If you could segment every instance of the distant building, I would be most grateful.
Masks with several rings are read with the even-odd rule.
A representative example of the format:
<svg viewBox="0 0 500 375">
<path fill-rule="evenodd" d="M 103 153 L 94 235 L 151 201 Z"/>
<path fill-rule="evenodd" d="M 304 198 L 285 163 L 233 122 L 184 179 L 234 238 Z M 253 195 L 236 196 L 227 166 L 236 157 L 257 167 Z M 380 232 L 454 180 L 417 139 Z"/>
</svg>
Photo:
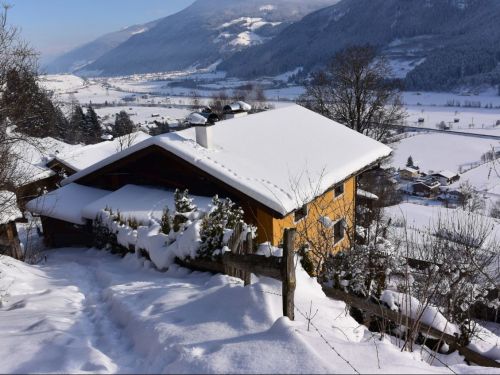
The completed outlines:
<svg viewBox="0 0 500 375">
<path fill-rule="evenodd" d="M 399 175 L 401 179 L 408 180 L 413 180 L 419 177 L 420 177 L 420 173 L 418 169 L 411 167 L 406 167 L 403 169 L 399 170 Z"/>
<path fill-rule="evenodd" d="M 442 186 L 445 186 L 450 185 L 460 180 L 460 175 L 456 173 L 446 170 L 440 171 L 442 172 L 432 174 L 431 176 L 439 181 Z"/>
<path fill-rule="evenodd" d="M 419 181 L 413 184 L 412 187 L 413 195 L 429 198 L 433 198 L 437 197 L 440 193 L 440 187 L 441 185 L 439 181 L 432 179 L 427 180 Z"/>
</svg>

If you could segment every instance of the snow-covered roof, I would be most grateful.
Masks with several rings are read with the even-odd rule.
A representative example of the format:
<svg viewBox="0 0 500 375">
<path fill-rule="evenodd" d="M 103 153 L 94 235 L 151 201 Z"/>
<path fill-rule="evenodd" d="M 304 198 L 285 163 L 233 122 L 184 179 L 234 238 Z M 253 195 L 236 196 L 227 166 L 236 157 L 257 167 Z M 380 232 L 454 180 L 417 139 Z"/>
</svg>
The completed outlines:
<svg viewBox="0 0 500 375">
<path fill-rule="evenodd" d="M 22 217 L 22 214 L 18 208 L 17 203 L 16 195 L 12 192 L 8 191 L 0 191 L 0 225 L 8 223 Z"/>
<path fill-rule="evenodd" d="M 81 214 L 84 207 L 110 193 L 110 191 L 104 190 L 76 184 L 70 184 L 44 195 L 29 202 L 26 207 L 30 212 L 41 215 L 46 216 L 76 224 L 86 224 Z"/>
<path fill-rule="evenodd" d="M 374 200 L 378 200 L 379 198 L 378 196 L 372 193 L 361 189 L 357 189 L 357 196 L 359 196 L 363 197 L 367 199 Z"/>
<path fill-rule="evenodd" d="M 208 119 L 204 116 L 198 113 L 192 113 L 187 117 L 187 121 L 191 124 L 196 125 L 205 125 L 208 121 Z"/>
<path fill-rule="evenodd" d="M 75 181 L 139 150 L 155 145 L 163 148 L 242 192 L 268 207 L 284 215 L 316 197 L 333 186 L 390 154 L 392 149 L 372 139 L 298 105 L 290 105 L 273 110 L 239 118 L 219 122 L 212 127 L 214 148 L 209 150 L 197 145 L 194 128 L 174 133 L 169 133 L 150 138 L 119 153 L 97 163 L 64 180 L 62 184 L 68 184 Z"/>
<path fill-rule="evenodd" d="M 435 175 L 444 177 L 448 179 L 451 179 L 457 176 L 457 173 L 452 172 L 448 170 L 444 170 L 434 174 Z"/>
<path fill-rule="evenodd" d="M 406 166 L 403 170 L 402 168 L 402 171 L 406 171 L 412 173 L 418 173 L 419 171 L 418 169 L 411 167 Z"/>
<path fill-rule="evenodd" d="M 83 207 L 81 214 L 82 218 L 91 219 L 96 218 L 97 214 L 106 208 L 112 209 L 115 213 L 118 210 L 125 219 L 129 218 L 134 218 L 141 223 L 146 224 L 152 219 L 161 220 L 164 208 L 168 207 L 172 215 L 175 211 L 174 192 L 150 187 L 131 185 L 127 185 L 116 191 L 110 193 Z M 211 200 L 210 198 L 191 196 L 195 205 L 204 211 L 208 211 Z"/>
<path fill-rule="evenodd" d="M 126 136 L 117 138 L 111 141 L 101 142 L 97 144 L 80 147 L 76 151 L 56 156 L 55 159 L 69 167 L 75 171 L 80 171 L 110 156 L 119 152 L 123 149 L 141 142 L 151 137 L 142 131 L 139 131 Z"/>
<path fill-rule="evenodd" d="M 46 162 L 60 153 L 68 151 L 80 146 L 73 146 L 49 137 L 18 141 L 13 146 L 13 151 L 16 162 L 16 167 L 14 173 L 14 177 L 17 185 L 21 186 L 53 176 L 56 173 L 46 166 Z"/>
</svg>

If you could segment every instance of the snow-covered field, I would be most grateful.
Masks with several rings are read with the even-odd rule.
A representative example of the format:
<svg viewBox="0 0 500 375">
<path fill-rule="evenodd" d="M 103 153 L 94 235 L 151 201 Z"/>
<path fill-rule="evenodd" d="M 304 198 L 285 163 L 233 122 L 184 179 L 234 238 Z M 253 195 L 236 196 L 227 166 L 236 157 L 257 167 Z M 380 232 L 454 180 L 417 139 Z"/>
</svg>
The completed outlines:
<svg viewBox="0 0 500 375">
<path fill-rule="evenodd" d="M 390 163 L 396 168 L 404 168 L 406 164 L 408 157 L 411 156 L 415 164 L 419 166 L 423 172 L 434 171 L 448 170 L 459 173 L 460 166 L 466 166 L 481 160 L 481 156 L 496 147 L 500 146 L 500 141 L 496 140 L 470 137 L 439 133 L 418 134 L 410 137 L 390 145 L 394 150 L 393 157 Z"/>
<path fill-rule="evenodd" d="M 500 135 L 500 128 L 497 124 L 500 120 L 500 109 L 470 108 L 436 107 L 428 106 L 407 106 L 408 117 L 407 120 L 408 125 L 418 126 L 426 128 L 436 129 L 436 125 L 444 121 L 446 125 L 451 125 L 451 130 L 494 135 Z M 421 118 L 424 118 L 424 123 L 419 124 L 417 120 Z"/>
<path fill-rule="evenodd" d="M 132 106 L 105 107 L 96 109 L 96 113 L 102 118 L 104 123 L 114 123 L 115 115 L 121 111 L 127 112 L 134 123 L 140 125 L 152 124 L 155 121 L 173 123 L 182 120 L 192 112 L 191 110 L 182 108 L 154 107 Z"/>
<path fill-rule="evenodd" d="M 0 309 L 2 317 L 0 321 L 0 372 L 9 373 L 43 372 L 90 373 L 100 372 L 143 373 L 355 373 L 451 373 L 449 368 L 441 367 L 437 360 L 432 367 L 423 360 L 428 355 L 424 352 L 404 353 L 386 338 L 380 340 L 345 314 L 345 304 L 325 298 L 318 285 L 299 268 L 296 301 L 298 309 L 294 323 L 281 316 L 280 284 L 270 279 L 254 279 L 251 286 L 244 288 L 240 280 L 225 276 L 194 272 L 174 267 L 163 273 L 152 269 L 148 261 L 129 255 L 122 259 L 104 252 L 82 249 L 61 249 L 48 251 L 46 261 L 34 267 L 5 257 L 0 257 Z M 499 373 L 498 370 L 467 366 L 454 354 L 450 356 L 437 355 L 440 359 L 448 362 L 455 373 Z M 313 312 L 319 310 L 313 322 L 328 343 L 324 341 L 313 326 L 308 332 L 306 319 L 300 313 L 308 314 L 311 301 Z"/>
</svg>

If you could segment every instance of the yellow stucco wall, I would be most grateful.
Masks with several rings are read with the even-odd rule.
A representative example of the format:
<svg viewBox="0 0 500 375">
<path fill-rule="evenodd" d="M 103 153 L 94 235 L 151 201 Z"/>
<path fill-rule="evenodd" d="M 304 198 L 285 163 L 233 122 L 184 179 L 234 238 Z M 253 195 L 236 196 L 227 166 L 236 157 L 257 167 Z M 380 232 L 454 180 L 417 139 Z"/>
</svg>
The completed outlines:
<svg viewBox="0 0 500 375">
<path fill-rule="evenodd" d="M 344 193 L 338 197 L 334 197 L 334 189 L 330 190 L 320 197 L 308 204 L 308 216 L 301 220 L 295 223 L 295 214 L 292 213 L 282 219 L 272 217 L 269 213 L 262 210 L 257 210 L 258 243 L 269 242 L 276 246 L 279 245 L 282 240 L 284 228 L 297 227 L 299 231 L 306 229 L 313 232 L 318 228 L 318 222 L 323 215 L 334 221 L 341 219 L 345 219 L 347 225 L 345 237 L 335 245 L 334 251 L 349 247 L 352 236 L 354 232 L 356 185 L 355 176 L 344 182 Z M 347 231 L 351 231 L 348 236 Z"/>
</svg>

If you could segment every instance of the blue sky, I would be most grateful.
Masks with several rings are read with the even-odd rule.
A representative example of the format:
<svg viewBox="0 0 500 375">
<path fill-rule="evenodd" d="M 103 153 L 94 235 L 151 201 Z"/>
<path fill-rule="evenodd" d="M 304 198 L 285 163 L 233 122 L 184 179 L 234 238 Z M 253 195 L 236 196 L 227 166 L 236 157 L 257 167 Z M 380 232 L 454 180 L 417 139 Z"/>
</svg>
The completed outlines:
<svg viewBox="0 0 500 375">
<path fill-rule="evenodd" d="M 124 27 L 147 22 L 175 13 L 191 4 L 195 0 L 8 0 L 9 4 L 13 5 L 9 12 L 9 23 L 21 27 L 23 38 L 42 54 L 43 60 L 47 60 L 86 42 L 90 41 L 108 32 L 119 30 Z"/>
</svg>

